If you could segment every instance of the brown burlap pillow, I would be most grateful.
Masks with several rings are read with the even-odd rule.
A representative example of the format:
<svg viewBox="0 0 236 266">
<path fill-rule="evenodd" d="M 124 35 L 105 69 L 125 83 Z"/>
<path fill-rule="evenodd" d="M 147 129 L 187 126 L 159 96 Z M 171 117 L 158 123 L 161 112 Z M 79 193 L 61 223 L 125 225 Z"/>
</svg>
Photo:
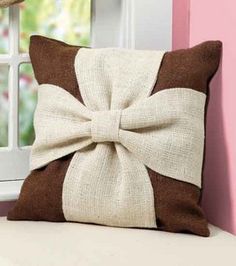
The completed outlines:
<svg viewBox="0 0 236 266">
<path fill-rule="evenodd" d="M 188 49 L 163 53 L 159 52 L 131 51 L 116 49 L 87 49 L 39 36 L 33 36 L 31 40 L 30 55 L 36 79 L 41 86 L 35 120 L 36 136 L 32 154 L 32 171 L 23 184 L 19 199 L 8 215 L 8 220 L 22 220 L 73 221 L 102 224 L 116 226 L 154 228 L 172 232 L 187 232 L 203 236 L 209 235 L 206 219 L 200 206 L 201 190 L 201 174 L 204 147 L 205 109 L 205 99 L 208 92 L 208 86 L 219 65 L 222 44 L 218 41 L 209 41 Z M 141 95 L 147 86 L 150 91 L 150 100 L 142 102 L 142 98 L 148 98 Z M 91 114 L 82 108 L 77 102 L 84 104 L 92 112 L 91 119 L 86 120 Z M 83 114 L 78 119 L 78 124 L 74 113 L 77 107 Z M 83 119 L 87 122 L 80 126 Z M 129 94 L 129 88 L 135 90 Z M 112 113 L 106 110 L 115 109 Z M 149 140 L 153 142 L 148 147 Z M 100 112 L 95 112 L 97 107 Z M 140 94 L 134 95 L 140 90 Z"/>
</svg>

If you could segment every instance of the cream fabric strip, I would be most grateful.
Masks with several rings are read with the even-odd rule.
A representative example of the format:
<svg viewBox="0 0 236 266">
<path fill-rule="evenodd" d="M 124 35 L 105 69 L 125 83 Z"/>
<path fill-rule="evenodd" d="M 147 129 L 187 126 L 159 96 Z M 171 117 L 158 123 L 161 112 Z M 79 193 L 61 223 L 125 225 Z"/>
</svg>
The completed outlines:
<svg viewBox="0 0 236 266">
<path fill-rule="evenodd" d="M 146 97 L 150 94 L 155 84 L 159 68 L 164 52 L 134 51 L 109 48 L 105 49 L 81 49 L 75 58 L 75 69 L 82 97 L 85 104 L 89 109 L 95 112 L 92 117 L 91 130 L 92 140 L 98 144 L 95 149 L 86 155 L 78 153 L 73 158 L 63 185 L 63 211 L 67 220 L 89 222 L 114 226 L 131 227 L 144 227 L 155 228 L 156 224 L 153 189 L 145 166 L 138 161 L 135 156 L 119 144 L 119 128 L 121 116 L 121 110 Z M 80 171 L 87 168 L 87 174 Z M 115 144 L 105 144 L 106 140 Z"/>
<path fill-rule="evenodd" d="M 156 227 L 156 221 L 153 190 L 146 168 L 137 158 L 119 143 L 119 128 L 122 110 L 146 97 L 151 93 L 156 81 L 157 75 L 164 52 L 136 51 L 125 50 L 107 48 L 107 49 L 81 49 L 75 58 L 75 69 L 82 97 L 86 106 L 91 110 L 95 112 L 92 117 L 91 129 L 92 141 L 99 143 L 94 150 L 90 151 L 87 155 L 78 152 L 72 160 L 63 187 L 63 208 L 66 219 L 74 221 L 90 222 L 114 226 L 131 227 Z M 106 141 L 112 141 L 116 144 L 105 144 Z M 81 168 L 87 169 L 87 173 L 82 173 Z"/>
<path fill-rule="evenodd" d="M 122 110 L 136 103 L 150 95 L 156 82 L 157 76 L 162 59 L 165 53 L 164 51 L 150 51 L 134 50 L 111 48 L 106 48 L 104 49 L 80 49 L 75 59 L 75 69 L 82 97 L 87 108 L 93 111 L 116 110 Z"/>
<path fill-rule="evenodd" d="M 80 49 L 75 61 L 75 68 L 82 96 L 86 106 L 77 101 L 73 96 L 61 88 L 51 85 L 41 85 L 39 89 L 39 97 L 35 115 L 35 121 L 36 139 L 32 149 L 31 168 L 35 169 L 43 166 L 56 159 L 76 151 L 66 175 L 63 187 L 63 209 L 66 220 L 88 222 L 117 226 L 138 227 L 156 227 L 153 192 L 146 166 L 163 175 L 201 186 L 201 170 L 203 154 L 204 128 L 204 116 L 205 94 L 184 88 L 175 88 L 162 91 L 149 97 L 155 83 L 159 67 L 164 53 L 158 52 L 131 51 L 116 49 Z"/>
</svg>

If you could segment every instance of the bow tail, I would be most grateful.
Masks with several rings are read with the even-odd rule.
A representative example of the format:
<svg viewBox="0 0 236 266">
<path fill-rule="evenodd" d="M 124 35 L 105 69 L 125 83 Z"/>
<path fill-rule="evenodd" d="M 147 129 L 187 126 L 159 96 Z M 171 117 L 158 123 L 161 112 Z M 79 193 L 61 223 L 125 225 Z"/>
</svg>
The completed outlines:
<svg viewBox="0 0 236 266">
<path fill-rule="evenodd" d="M 113 226 L 130 227 L 145 227 L 156 228 L 153 189 L 145 166 L 141 163 L 126 149 L 119 144 L 103 143 L 99 143 L 89 149 L 75 153 L 66 175 L 63 188 L 63 210 L 66 220 L 101 224 Z"/>
</svg>

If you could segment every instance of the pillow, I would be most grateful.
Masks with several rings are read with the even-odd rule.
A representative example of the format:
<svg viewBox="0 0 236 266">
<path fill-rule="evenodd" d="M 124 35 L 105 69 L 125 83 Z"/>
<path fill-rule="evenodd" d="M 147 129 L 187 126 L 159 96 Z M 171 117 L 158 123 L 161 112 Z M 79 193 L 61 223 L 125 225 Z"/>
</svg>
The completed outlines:
<svg viewBox="0 0 236 266">
<path fill-rule="evenodd" d="M 24 182 L 18 201 L 8 215 L 8 220 L 41 220 L 57 222 L 72 221 L 122 227 L 149 228 L 173 232 L 186 232 L 209 237 L 207 223 L 200 205 L 202 186 L 202 168 L 204 151 L 205 105 L 209 82 L 216 72 L 219 65 L 222 45 L 220 41 L 208 41 L 189 49 L 179 50 L 171 52 L 132 50 L 114 48 L 96 49 L 83 48 L 40 36 L 31 36 L 30 55 L 36 79 L 39 83 L 38 100 L 34 121 L 36 136 L 31 155 L 31 172 Z"/>
</svg>

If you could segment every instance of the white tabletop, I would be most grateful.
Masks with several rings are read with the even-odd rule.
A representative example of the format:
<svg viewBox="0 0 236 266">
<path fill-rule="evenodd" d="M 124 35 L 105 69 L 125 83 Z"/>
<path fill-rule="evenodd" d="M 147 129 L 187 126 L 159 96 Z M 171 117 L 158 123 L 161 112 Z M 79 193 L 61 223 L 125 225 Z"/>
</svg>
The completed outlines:
<svg viewBox="0 0 236 266">
<path fill-rule="evenodd" d="M 0 218 L 0 258 L 4 261 L 10 262 L 6 265 L 31 266 L 115 266 L 215 266 L 236 266 L 236 237 L 214 226 L 210 225 L 211 236 L 207 238 L 186 234 L 161 232 L 155 230 L 133 229 L 117 228 L 75 223 L 61 223 L 18 221 L 8 221 L 4 218 Z"/>
</svg>

